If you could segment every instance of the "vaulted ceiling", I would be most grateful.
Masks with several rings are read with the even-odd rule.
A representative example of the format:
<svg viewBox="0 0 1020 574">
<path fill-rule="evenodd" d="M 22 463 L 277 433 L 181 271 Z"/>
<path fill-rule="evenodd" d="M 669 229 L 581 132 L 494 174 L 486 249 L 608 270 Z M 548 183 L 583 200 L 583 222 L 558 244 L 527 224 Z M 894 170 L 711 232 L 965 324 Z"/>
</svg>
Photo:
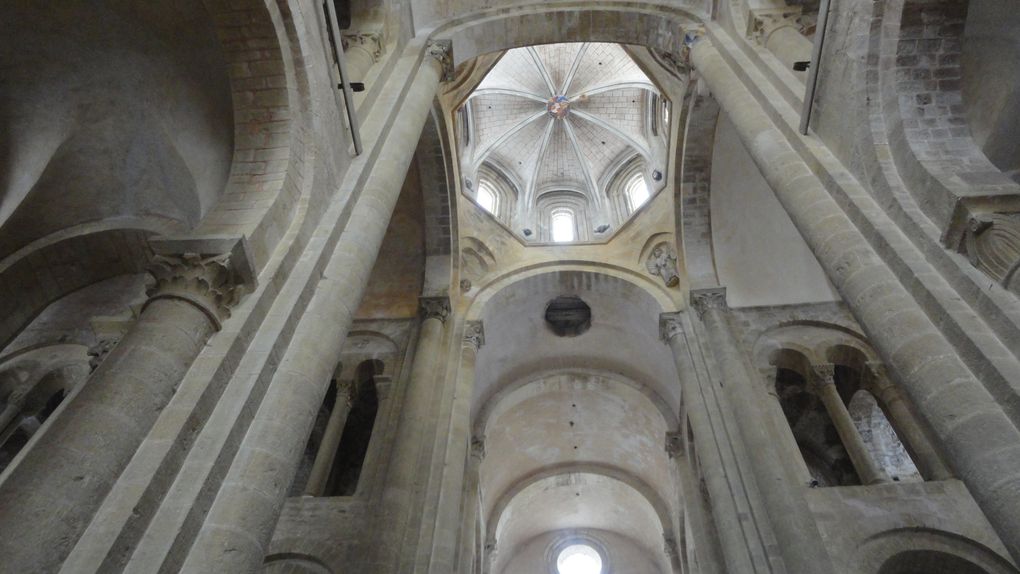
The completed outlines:
<svg viewBox="0 0 1020 574">
<path fill-rule="evenodd" d="M 483 166 L 502 174 L 516 190 L 518 216 L 533 208 L 541 194 L 566 190 L 584 195 L 594 219 L 606 212 L 606 192 L 614 173 L 627 162 L 639 158 L 645 165 L 660 168 L 665 151 L 652 134 L 649 107 L 657 88 L 620 45 L 603 43 L 567 43 L 526 47 L 508 50 L 472 93 L 466 106 L 471 120 L 469 142 L 462 151 L 461 164 L 468 181 L 477 178 Z"/>
</svg>

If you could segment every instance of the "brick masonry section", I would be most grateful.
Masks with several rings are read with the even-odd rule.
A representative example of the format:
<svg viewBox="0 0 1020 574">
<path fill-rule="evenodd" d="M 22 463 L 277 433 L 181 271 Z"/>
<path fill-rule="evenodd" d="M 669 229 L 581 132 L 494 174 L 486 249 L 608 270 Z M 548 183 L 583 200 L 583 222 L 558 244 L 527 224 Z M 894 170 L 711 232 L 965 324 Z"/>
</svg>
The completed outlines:
<svg viewBox="0 0 1020 574">
<path fill-rule="evenodd" d="M 248 0 L 210 0 L 206 4 L 216 23 L 216 29 L 228 63 L 234 104 L 235 137 L 233 162 L 227 188 L 212 212 L 205 217 L 196 234 L 247 235 L 251 244 L 257 267 L 263 265 L 284 233 L 297 199 L 301 171 L 292 165 L 301 148 L 301 131 L 295 128 L 295 103 L 298 99 L 284 58 L 285 49 L 277 35 L 272 19 L 264 4 Z"/>
<path fill-rule="evenodd" d="M 882 23 L 884 36 L 893 40 L 888 51 L 883 52 L 881 67 L 889 72 L 883 91 L 891 109 L 898 109 L 900 122 L 892 121 L 890 141 L 904 170 L 905 181 L 926 214 L 945 232 L 953 225 L 958 201 L 1020 193 L 1020 188 L 991 163 L 971 137 L 961 87 L 961 56 L 968 3 L 956 1 L 898 0 L 889 3 Z"/>
</svg>

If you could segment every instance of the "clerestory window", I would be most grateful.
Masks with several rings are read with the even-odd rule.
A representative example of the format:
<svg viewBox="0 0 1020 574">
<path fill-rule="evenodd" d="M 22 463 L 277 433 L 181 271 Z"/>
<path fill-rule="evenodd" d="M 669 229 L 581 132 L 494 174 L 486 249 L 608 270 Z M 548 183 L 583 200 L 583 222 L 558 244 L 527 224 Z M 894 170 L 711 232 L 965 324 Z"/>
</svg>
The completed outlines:
<svg viewBox="0 0 1020 574">
<path fill-rule="evenodd" d="M 556 564 L 558 574 L 601 574 L 603 568 L 602 559 L 598 552 L 592 547 L 586 544 L 573 544 L 562 550 L 558 556 Z"/>
<path fill-rule="evenodd" d="M 626 190 L 629 206 L 631 212 L 635 211 L 649 199 L 649 190 L 645 181 L 643 174 L 637 173 L 629 180 L 626 186 Z"/>
<path fill-rule="evenodd" d="M 551 216 L 551 233 L 553 242 L 569 242 L 574 241 L 576 237 L 575 230 L 575 222 L 573 212 L 566 209 L 561 209 L 553 212 Z"/>
<path fill-rule="evenodd" d="M 490 213 L 495 214 L 498 206 L 497 203 L 497 197 L 495 193 L 488 184 L 484 182 L 480 182 L 478 186 L 478 191 L 476 195 L 476 201 L 481 207 Z"/>
</svg>

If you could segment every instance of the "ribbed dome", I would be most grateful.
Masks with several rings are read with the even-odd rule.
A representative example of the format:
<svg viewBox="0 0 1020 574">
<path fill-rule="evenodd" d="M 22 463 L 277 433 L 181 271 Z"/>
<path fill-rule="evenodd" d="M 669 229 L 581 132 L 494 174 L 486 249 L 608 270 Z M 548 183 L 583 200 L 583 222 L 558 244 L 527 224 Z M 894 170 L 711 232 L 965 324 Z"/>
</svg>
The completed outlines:
<svg viewBox="0 0 1020 574">
<path fill-rule="evenodd" d="M 507 51 L 470 96 L 467 107 L 471 121 L 469 144 L 462 150 L 462 165 L 468 181 L 478 178 L 480 170 L 490 169 L 504 176 L 517 191 L 515 215 L 523 221 L 543 193 L 561 191 L 583 194 L 592 225 L 610 221 L 606 191 L 616 171 L 636 158 L 646 169 L 662 169 L 666 146 L 654 144 L 650 126 L 655 114 L 650 114 L 651 95 L 659 93 L 654 85 L 620 45 L 599 43 L 568 43 L 519 48 Z"/>
</svg>

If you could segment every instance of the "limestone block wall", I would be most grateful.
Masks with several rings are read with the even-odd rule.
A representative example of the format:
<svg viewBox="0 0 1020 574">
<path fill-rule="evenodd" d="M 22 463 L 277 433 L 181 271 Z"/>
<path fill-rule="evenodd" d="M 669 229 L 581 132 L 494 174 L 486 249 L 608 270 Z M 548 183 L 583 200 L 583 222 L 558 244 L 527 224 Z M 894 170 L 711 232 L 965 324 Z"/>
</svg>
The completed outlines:
<svg viewBox="0 0 1020 574">
<path fill-rule="evenodd" d="M 821 530 L 827 549 L 842 572 L 863 574 L 876 571 L 890 555 L 909 550 L 949 550 L 987 568 L 989 573 L 1004 573 L 1014 571 L 1005 548 L 961 482 L 949 480 L 940 482 L 901 483 L 867 486 L 822 488 L 809 490 L 807 497 L 812 513 Z"/>
</svg>

